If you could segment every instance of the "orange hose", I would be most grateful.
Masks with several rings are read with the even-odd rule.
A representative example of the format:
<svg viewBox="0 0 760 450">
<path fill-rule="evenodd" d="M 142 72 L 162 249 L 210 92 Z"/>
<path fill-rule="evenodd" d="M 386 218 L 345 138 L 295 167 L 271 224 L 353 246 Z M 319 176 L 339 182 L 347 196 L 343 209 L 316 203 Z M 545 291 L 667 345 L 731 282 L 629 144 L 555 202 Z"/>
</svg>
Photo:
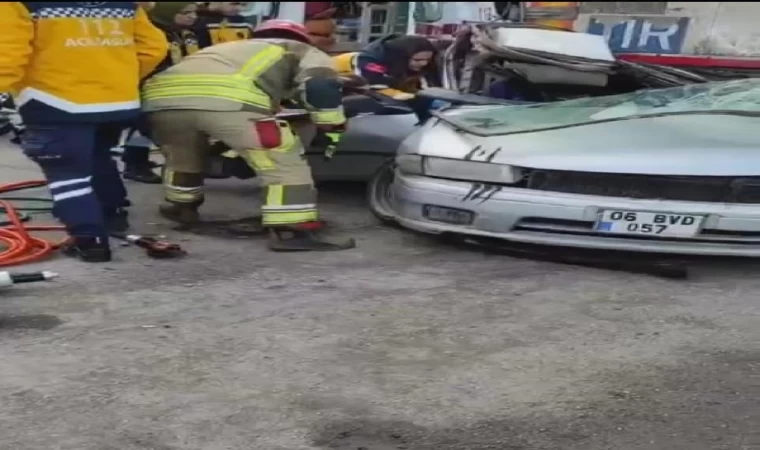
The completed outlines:
<svg viewBox="0 0 760 450">
<path fill-rule="evenodd" d="M 29 263 L 49 257 L 64 242 L 54 243 L 31 235 L 29 231 L 61 231 L 65 228 L 61 226 L 25 226 L 14 206 L 8 201 L 0 200 L 0 209 L 4 210 L 11 225 L 0 228 L 0 244 L 6 247 L 0 254 L 0 267 L 4 267 Z M 48 182 L 41 180 L 7 184 L 0 185 L 0 194 L 21 189 L 45 186 Z"/>
</svg>

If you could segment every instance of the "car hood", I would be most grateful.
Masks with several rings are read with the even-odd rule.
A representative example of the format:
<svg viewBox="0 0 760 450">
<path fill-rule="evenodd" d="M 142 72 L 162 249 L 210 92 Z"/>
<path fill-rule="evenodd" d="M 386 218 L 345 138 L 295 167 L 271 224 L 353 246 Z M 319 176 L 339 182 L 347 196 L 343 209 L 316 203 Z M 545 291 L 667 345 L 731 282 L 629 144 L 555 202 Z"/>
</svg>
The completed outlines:
<svg viewBox="0 0 760 450">
<path fill-rule="evenodd" d="M 540 169 L 613 173 L 698 176 L 760 176 L 760 133 L 753 131 L 760 123 L 760 118 L 745 117 L 733 115 L 706 114 L 702 115 L 679 115 L 621 120 L 550 130 L 482 137 L 457 129 L 443 120 L 433 119 L 402 147 L 402 152 L 457 159 L 481 161 Z"/>
</svg>

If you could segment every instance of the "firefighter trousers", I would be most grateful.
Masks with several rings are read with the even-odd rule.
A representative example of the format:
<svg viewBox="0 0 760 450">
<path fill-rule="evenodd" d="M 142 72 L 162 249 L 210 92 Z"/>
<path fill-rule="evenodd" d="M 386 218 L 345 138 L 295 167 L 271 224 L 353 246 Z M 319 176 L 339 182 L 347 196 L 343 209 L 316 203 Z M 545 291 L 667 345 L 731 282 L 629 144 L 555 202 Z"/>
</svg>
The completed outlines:
<svg viewBox="0 0 760 450">
<path fill-rule="evenodd" d="M 262 221 L 264 226 L 274 227 L 302 224 L 318 220 L 316 201 L 317 194 L 308 164 L 302 153 L 302 143 L 287 123 L 264 115 L 247 112 L 226 112 L 191 110 L 169 110 L 149 113 L 154 139 L 166 158 L 164 176 L 165 196 L 167 201 L 178 204 L 200 205 L 204 199 L 204 174 L 209 153 L 209 138 L 223 142 L 241 156 L 256 172 L 263 186 Z"/>
</svg>

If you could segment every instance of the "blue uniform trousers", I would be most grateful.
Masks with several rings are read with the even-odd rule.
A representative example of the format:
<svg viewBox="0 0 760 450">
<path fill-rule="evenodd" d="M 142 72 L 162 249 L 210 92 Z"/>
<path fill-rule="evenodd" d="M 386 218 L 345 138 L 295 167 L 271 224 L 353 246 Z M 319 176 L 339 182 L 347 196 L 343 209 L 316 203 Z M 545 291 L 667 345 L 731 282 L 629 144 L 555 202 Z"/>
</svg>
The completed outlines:
<svg viewBox="0 0 760 450">
<path fill-rule="evenodd" d="M 115 163 L 111 158 L 110 149 L 117 145 L 124 124 L 109 123 L 103 124 L 80 124 L 75 123 L 55 125 L 27 125 L 23 141 L 24 153 L 39 165 L 46 177 L 53 201 L 53 215 L 64 224 L 71 237 L 99 237 L 107 241 L 108 232 L 104 223 L 105 215 L 129 204 L 126 190 Z"/>
</svg>

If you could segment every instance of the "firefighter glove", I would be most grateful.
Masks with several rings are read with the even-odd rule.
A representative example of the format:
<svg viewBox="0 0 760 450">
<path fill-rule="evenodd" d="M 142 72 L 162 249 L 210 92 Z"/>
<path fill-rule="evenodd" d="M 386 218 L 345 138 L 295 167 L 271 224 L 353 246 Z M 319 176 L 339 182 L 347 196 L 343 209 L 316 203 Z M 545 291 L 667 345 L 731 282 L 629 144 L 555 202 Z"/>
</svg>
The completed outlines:
<svg viewBox="0 0 760 450">
<path fill-rule="evenodd" d="M 312 143 L 313 147 L 324 149 L 325 160 L 330 160 L 334 154 L 343 135 L 343 131 L 327 131 L 319 130 Z"/>
</svg>

